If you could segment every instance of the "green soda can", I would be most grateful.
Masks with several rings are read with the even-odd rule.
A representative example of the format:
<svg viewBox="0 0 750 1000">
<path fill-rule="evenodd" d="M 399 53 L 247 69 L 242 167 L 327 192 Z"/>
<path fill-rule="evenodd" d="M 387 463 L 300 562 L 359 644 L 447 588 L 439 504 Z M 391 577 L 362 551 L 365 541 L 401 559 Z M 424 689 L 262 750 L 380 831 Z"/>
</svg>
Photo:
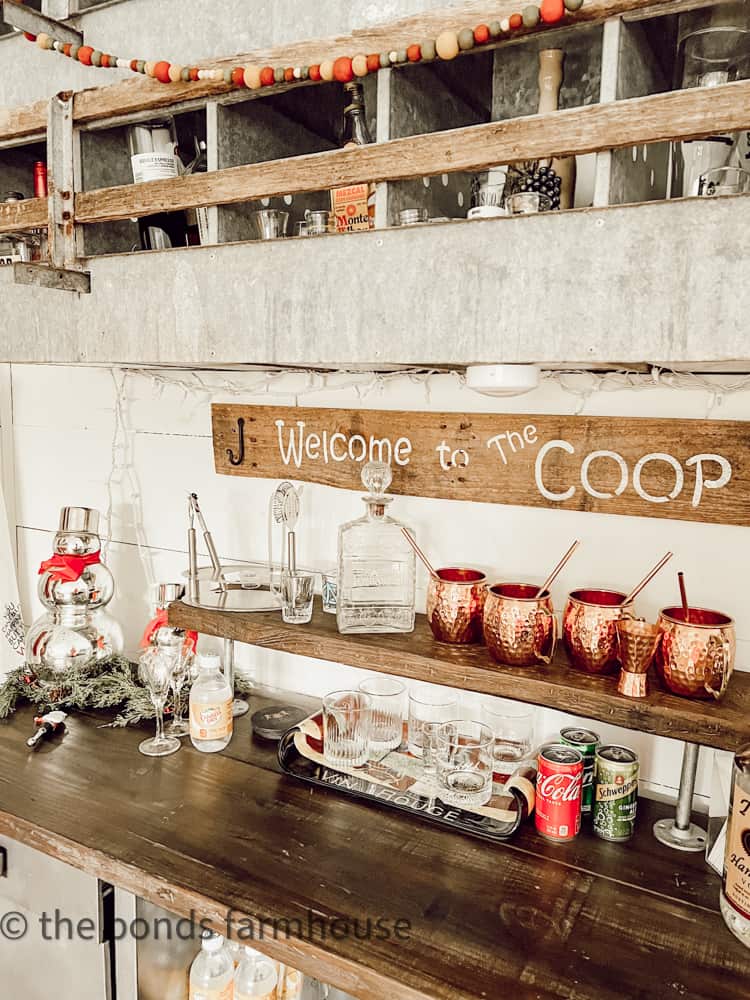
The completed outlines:
<svg viewBox="0 0 750 1000">
<path fill-rule="evenodd" d="M 631 838 L 634 832 L 638 792 L 639 759 L 632 749 L 615 745 L 599 747 L 596 753 L 595 772 L 593 826 L 595 834 L 600 838 L 611 841 L 625 841 Z"/>
<path fill-rule="evenodd" d="M 594 793 L 594 775 L 596 751 L 601 742 L 599 735 L 593 731 L 568 726 L 560 731 L 560 740 L 563 744 L 574 747 L 582 754 L 584 762 L 581 815 L 590 817 L 593 811 Z"/>
</svg>

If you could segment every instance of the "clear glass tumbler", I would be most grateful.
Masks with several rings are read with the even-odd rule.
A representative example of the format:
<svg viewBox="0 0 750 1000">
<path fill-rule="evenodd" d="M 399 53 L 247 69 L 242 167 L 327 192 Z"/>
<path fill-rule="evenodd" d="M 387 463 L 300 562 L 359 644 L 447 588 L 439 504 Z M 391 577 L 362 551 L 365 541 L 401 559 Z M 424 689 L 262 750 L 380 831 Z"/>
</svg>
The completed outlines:
<svg viewBox="0 0 750 1000">
<path fill-rule="evenodd" d="M 346 769 L 364 766 L 368 762 L 369 756 L 371 717 L 371 702 L 369 697 L 361 691 L 340 690 L 329 694 L 323 699 L 324 758 L 331 766 Z"/>
<path fill-rule="evenodd" d="M 287 233 L 287 227 L 290 213 L 276 209 L 262 209 L 251 212 L 252 225 L 255 237 L 262 240 L 267 240 L 285 237 Z"/>
<path fill-rule="evenodd" d="M 495 761 L 513 769 L 520 761 L 529 756 L 533 745 L 535 710 L 533 706 L 506 701 L 502 699 L 488 698 L 482 702 L 481 715 L 482 722 L 490 728 L 494 735 L 494 747 L 493 756 Z"/>
<path fill-rule="evenodd" d="M 372 709 L 370 735 L 370 746 L 372 755 L 377 758 L 390 751 L 399 747 L 403 738 L 403 727 L 406 687 L 401 681 L 387 677 L 375 677 L 366 679 L 360 683 L 359 690 L 370 698 Z"/>
<path fill-rule="evenodd" d="M 310 622 L 312 616 L 315 574 L 309 573 L 284 571 L 282 578 L 282 618 L 285 623 L 296 624 L 304 624 Z"/>
<path fill-rule="evenodd" d="M 434 722 L 443 723 L 456 718 L 458 714 L 458 700 L 455 692 L 450 688 L 427 686 L 412 689 L 409 693 L 408 738 L 408 750 L 413 755 L 422 758 L 423 730 L 425 724 Z"/>
<path fill-rule="evenodd" d="M 446 804 L 461 808 L 472 809 L 486 804 L 492 795 L 494 733 L 487 725 L 469 720 L 458 720 L 444 723 L 438 732 L 437 765 L 437 795 Z"/>
</svg>

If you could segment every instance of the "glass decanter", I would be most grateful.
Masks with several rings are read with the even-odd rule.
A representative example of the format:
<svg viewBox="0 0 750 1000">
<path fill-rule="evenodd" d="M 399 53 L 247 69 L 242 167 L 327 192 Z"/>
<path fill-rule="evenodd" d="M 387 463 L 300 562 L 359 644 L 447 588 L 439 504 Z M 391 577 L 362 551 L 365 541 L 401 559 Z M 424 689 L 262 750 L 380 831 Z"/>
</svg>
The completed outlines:
<svg viewBox="0 0 750 1000">
<path fill-rule="evenodd" d="M 415 555 L 402 530 L 403 524 L 387 515 L 385 510 L 392 499 L 384 494 L 392 479 L 390 465 L 380 462 L 369 462 L 363 467 L 362 480 L 370 495 L 362 498 L 366 506 L 366 515 L 339 528 L 337 622 L 340 633 L 379 633 L 412 632 L 415 620 Z"/>
</svg>

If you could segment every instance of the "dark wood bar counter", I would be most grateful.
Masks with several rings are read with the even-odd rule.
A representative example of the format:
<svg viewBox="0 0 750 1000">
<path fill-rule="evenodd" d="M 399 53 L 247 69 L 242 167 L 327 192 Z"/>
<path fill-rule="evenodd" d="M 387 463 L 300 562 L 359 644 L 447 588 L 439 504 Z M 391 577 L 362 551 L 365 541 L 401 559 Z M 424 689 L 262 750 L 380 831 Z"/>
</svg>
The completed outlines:
<svg viewBox="0 0 750 1000">
<path fill-rule="evenodd" d="M 700 856 L 678 854 L 659 845 L 651 835 L 651 823 L 668 808 L 641 799 L 636 837 L 624 846 L 605 842 L 585 833 L 568 845 L 547 845 L 528 823 L 508 845 L 497 846 L 415 822 L 399 814 L 348 800 L 334 791 L 311 789 L 278 772 L 274 746 L 252 737 L 249 716 L 238 721 L 233 742 L 224 754 L 203 755 L 187 744 L 174 756 L 151 761 L 136 752 L 144 731 L 101 728 L 107 717 L 75 715 L 62 739 L 33 754 L 24 746 L 34 714 L 26 708 L 0 727 L 0 833 L 180 914 L 207 918 L 222 932 L 230 909 L 235 928 L 246 918 L 308 922 L 315 917 L 313 940 L 273 938 L 267 926 L 261 949 L 364 1000 L 429 998 L 475 1000 L 511 995 L 515 998 L 609 1000 L 678 996 L 685 1000 L 746 998 L 750 955 L 728 932 L 718 911 L 719 882 Z M 390 928 L 390 940 L 366 934 L 368 918 Z M 351 933 L 335 933 L 334 919 L 348 923 Z M 269 702 L 255 696 L 253 709 Z"/>
</svg>

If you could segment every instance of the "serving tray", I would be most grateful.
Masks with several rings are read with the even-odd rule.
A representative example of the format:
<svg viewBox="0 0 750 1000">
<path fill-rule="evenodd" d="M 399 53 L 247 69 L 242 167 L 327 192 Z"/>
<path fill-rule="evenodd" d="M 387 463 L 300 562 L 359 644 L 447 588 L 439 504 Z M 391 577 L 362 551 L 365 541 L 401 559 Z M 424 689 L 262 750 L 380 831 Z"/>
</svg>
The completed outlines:
<svg viewBox="0 0 750 1000">
<path fill-rule="evenodd" d="M 279 743 L 278 755 L 282 770 L 288 775 L 315 786 L 334 789 L 355 799 L 365 800 L 410 814 L 422 820 L 495 842 L 508 840 L 533 810 L 535 771 L 532 766 L 522 767 L 506 782 L 497 774 L 493 783 L 493 796 L 487 805 L 470 810 L 443 803 L 423 777 L 421 762 L 407 751 L 405 743 L 378 761 L 370 761 L 365 767 L 348 770 L 334 768 L 327 764 L 323 755 L 322 712 L 317 712 L 286 732 Z"/>
</svg>

